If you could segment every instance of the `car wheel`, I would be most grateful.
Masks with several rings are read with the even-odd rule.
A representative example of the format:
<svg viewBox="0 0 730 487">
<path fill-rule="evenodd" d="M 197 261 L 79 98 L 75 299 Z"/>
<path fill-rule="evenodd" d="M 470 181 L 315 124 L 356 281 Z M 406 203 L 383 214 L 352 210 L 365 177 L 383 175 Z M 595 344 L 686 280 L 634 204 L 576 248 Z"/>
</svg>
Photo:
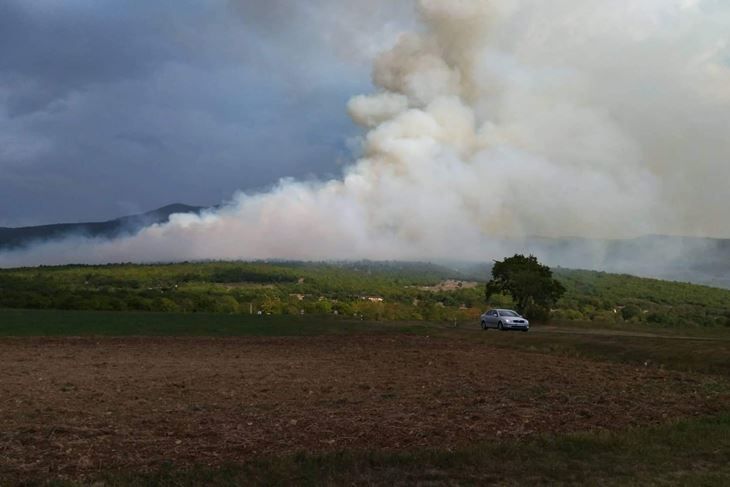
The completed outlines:
<svg viewBox="0 0 730 487">
<path fill-rule="evenodd" d="M 487 329 L 488 329 L 485 321 L 482 321 L 481 324 L 482 329 L 485 331 L 487 331 Z"/>
<path fill-rule="evenodd" d="M 503 326 L 502 322 L 499 322 L 498 324 L 498 328 L 500 331 L 504 331 L 505 330 Z"/>
</svg>

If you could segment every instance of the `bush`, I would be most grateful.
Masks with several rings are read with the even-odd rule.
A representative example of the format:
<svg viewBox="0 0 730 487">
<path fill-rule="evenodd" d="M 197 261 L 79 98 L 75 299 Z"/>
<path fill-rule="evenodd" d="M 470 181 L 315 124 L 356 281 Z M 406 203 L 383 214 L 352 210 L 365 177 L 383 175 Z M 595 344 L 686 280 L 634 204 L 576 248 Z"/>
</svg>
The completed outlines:
<svg viewBox="0 0 730 487">
<path fill-rule="evenodd" d="M 542 322 L 544 323 L 550 321 L 550 309 L 547 307 L 538 305 L 534 303 L 529 303 L 525 308 L 523 315 L 530 321 Z"/>
<path fill-rule="evenodd" d="M 617 314 L 612 311 L 599 310 L 592 313 L 590 317 L 591 321 L 608 322 L 606 323 L 615 322 L 617 318 Z"/>
<path fill-rule="evenodd" d="M 164 312 L 173 312 L 178 311 L 178 307 L 176 303 L 170 299 L 158 297 L 154 301 L 153 307 L 155 311 Z"/>
<path fill-rule="evenodd" d="M 239 312 L 240 308 L 238 301 L 233 297 L 229 295 L 225 295 L 218 298 L 215 307 L 215 312 L 222 313 L 233 314 Z"/>
<path fill-rule="evenodd" d="M 621 310 L 621 314 L 622 318 L 626 321 L 630 321 L 640 316 L 642 312 L 640 308 L 634 305 L 628 305 Z"/>
<path fill-rule="evenodd" d="M 575 309 L 560 309 L 553 312 L 553 317 L 557 319 L 562 320 L 577 321 L 585 319 L 584 315 L 579 311 Z"/>
<path fill-rule="evenodd" d="M 652 312 L 647 315 L 647 322 L 654 324 L 665 325 L 672 325 L 677 324 L 677 319 L 670 315 L 658 312 Z"/>
</svg>

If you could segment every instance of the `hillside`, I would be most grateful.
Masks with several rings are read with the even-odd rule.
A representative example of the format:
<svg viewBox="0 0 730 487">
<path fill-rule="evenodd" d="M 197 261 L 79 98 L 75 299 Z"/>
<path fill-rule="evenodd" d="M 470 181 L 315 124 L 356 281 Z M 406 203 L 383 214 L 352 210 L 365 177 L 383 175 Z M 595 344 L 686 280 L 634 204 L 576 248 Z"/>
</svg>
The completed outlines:
<svg viewBox="0 0 730 487">
<path fill-rule="evenodd" d="M 693 324 L 699 326 L 730 325 L 730 290 L 692 284 L 593 271 L 558 269 L 555 274 L 568 290 L 560 303 L 556 316 L 565 319 L 609 321 L 643 321 L 660 325 L 674 325 Z"/>
<path fill-rule="evenodd" d="M 476 320 L 485 307 L 483 288 L 485 278 L 475 277 L 475 268 L 470 272 L 427 263 L 381 262 L 364 261 L 339 263 L 263 262 L 221 262 L 150 265 L 72 266 L 0 270 L 0 308 L 114 310 L 285 314 L 325 314 L 373 319 L 410 320 Z M 730 291 L 705 286 L 589 271 L 556 269 L 556 277 L 566 285 L 567 292 L 554 311 L 554 317 L 561 320 L 644 323 L 660 326 L 730 326 Z M 512 306 L 510 298 L 497 295 L 490 304 L 494 306 Z M 482 277 L 489 272 L 485 264 Z"/>
<path fill-rule="evenodd" d="M 532 237 L 522 240 L 503 240 L 503 246 L 515 252 L 534 255 L 550 265 L 572 268 L 601 270 L 616 273 L 622 273 L 675 281 L 684 281 L 730 289 L 730 239 L 651 235 L 632 239 L 614 240 L 603 240 L 579 238 L 546 238 Z"/>
<path fill-rule="evenodd" d="M 179 204 L 171 204 L 143 214 L 122 217 L 111 220 L 99 222 L 68 223 L 12 228 L 0 227 L 0 251 L 21 248 L 41 241 L 56 240 L 76 236 L 110 239 L 133 234 L 150 225 L 168 222 L 171 214 L 182 213 L 197 213 L 205 208 Z"/>
<path fill-rule="evenodd" d="M 536 236 L 521 238 L 496 238 L 492 242 L 503 256 L 518 253 L 535 255 L 543 262 L 554 267 L 599 270 L 674 281 L 683 281 L 730 289 L 730 239 L 651 235 L 637 238 L 609 240 L 582 238 L 547 238 Z M 167 222 L 172 213 L 198 213 L 206 208 L 181 204 L 173 204 L 142 214 L 123 217 L 101 222 L 70 223 L 14 228 L 0 228 L 0 252 L 22 248 L 38 242 L 56 240 L 74 236 L 111 239 L 135 234 L 147 226 Z M 452 267 L 466 270 L 478 276 L 484 276 L 484 270 L 469 264 L 458 265 L 447 264 Z"/>
</svg>

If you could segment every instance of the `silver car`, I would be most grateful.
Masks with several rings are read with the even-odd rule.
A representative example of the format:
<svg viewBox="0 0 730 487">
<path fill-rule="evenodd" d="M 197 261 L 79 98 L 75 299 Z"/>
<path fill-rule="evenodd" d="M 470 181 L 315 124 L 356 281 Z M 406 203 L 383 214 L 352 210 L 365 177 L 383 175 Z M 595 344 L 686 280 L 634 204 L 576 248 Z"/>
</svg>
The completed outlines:
<svg viewBox="0 0 730 487">
<path fill-rule="evenodd" d="M 494 328 L 501 330 L 520 330 L 526 332 L 529 330 L 529 321 L 518 313 L 512 310 L 504 309 L 492 309 L 481 315 L 481 326 L 483 330 Z"/>
</svg>

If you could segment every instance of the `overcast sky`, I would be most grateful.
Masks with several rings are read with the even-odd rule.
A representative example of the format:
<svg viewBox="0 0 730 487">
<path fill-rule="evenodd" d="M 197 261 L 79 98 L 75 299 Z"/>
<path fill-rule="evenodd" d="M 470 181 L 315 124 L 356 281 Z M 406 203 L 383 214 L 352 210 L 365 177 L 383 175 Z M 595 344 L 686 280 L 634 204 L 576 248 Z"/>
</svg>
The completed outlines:
<svg viewBox="0 0 730 487">
<path fill-rule="evenodd" d="M 256 0 L 183 0 L 150 2 L 139 0 L 0 0 L 0 227 L 102 219 L 148 210 L 173 202 L 210 206 L 231 198 L 236 190 L 266 188 L 282 177 L 310 178 L 337 175 L 351 158 L 348 140 L 359 132 L 346 115 L 345 104 L 352 95 L 370 91 L 370 60 L 377 51 L 392 42 L 408 17 L 409 2 Z"/>
</svg>

